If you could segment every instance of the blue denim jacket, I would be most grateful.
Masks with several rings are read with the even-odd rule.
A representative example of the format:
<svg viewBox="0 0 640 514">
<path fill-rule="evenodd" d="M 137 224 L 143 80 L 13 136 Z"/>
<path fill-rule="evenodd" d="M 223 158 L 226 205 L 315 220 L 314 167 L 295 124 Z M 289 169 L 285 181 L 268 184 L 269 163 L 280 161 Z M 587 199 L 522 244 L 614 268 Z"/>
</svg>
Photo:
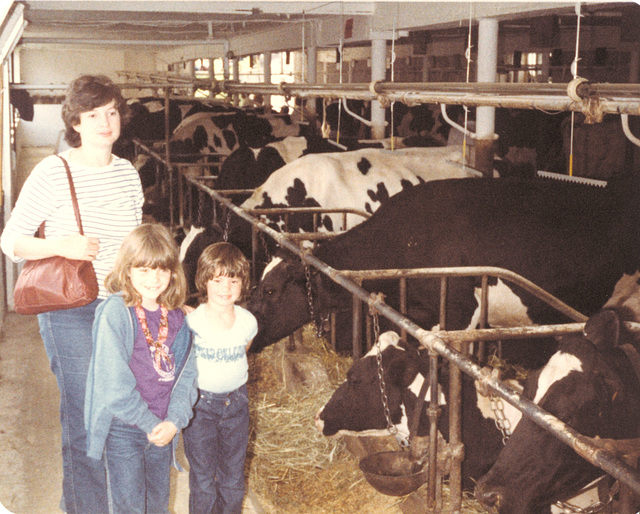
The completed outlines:
<svg viewBox="0 0 640 514">
<path fill-rule="evenodd" d="M 136 389 L 136 380 L 129 367 L 138 321 L 134 320 L 121 295 L 117 294 L 109 297 L 97 307 L 93 329 L 93 352 L 88 372 L 84 416 L 87 433 L 87 456 L 96 459 L 102 458 L 105 442 L 114 416 L 126 423 L 136 426 L 149 434 L 159 422 L 170 421 L 180 430 L 186 426 L 193 414 L 193 406 L 197 398 L 197 371 L 191 333 L 186 322 L 180 328 L 172 345 L 176 366 L 176 378 L 171 395 L 167 416 L 163 421 L 152 413 Z M 173 440 L 174 454 L 178 439 L 177 435 Z"/>
</svg>

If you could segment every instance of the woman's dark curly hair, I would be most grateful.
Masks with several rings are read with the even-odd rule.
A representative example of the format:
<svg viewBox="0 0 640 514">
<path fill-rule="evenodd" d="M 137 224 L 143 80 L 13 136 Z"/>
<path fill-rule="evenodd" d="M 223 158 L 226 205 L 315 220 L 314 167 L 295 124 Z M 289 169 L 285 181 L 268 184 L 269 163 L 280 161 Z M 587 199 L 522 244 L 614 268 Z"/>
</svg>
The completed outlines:
<svg viewBox="0 0 640 514">
<path fill-rule="evenodd" d="M 120 115 L 123 127 L 128 121 L 130 116 L 130 108 L 122 96 L 120 89 L 106 75 L 82 75 L 70 83 L 65 100 L 62 106 L 62 118 L 65 124 L 65 139 L 70 146 L 76 148 L 81 145 L 81 137 L 74 127 L 80 123 L 80 114 L 105 105 L 114 100 Z"/>
</svg>

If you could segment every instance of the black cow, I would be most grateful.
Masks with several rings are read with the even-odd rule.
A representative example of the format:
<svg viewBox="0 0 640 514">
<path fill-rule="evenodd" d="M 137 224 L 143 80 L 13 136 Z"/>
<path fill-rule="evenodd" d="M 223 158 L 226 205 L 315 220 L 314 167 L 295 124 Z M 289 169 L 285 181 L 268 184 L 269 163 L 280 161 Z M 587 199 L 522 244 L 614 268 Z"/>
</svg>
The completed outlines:
<svg viewBox="0 0 640 514">
<path fill-rule="evenodd" d="M 553 180 L 459 179 L 431 181 L 405 190 L 389 199 L 366 221 L 337 237 L 320 245 L 313 255 L 336 269 L 382 269 L 463 266 L 498 266 L 518 273 L 588 316 L 603 306 L 624 271 L 635 272 L 640 254 L 636 205 L 630 197 L 639 194 L 637 184 L 599 188 Z M 330 310 L 349 311 L 352 297 L 322 273 L 314 273 L 308 284 L 300 260 L 283 259 L 268 266 L 248 305 L 259 321 L 259 331 L 251 347 L 258 350 L 290 334 L 310 320 L 308 285 L 311 289 L 316 322 L 325 317 Z M 494 326 L 521 326 L 533 323 L 552 323 L 567 320 L 553 309 L 516 287 L 499 281 L 489 288 L 489 325 Z M 479 285 L 475 278 L 450 278 L 448 286 L 446 329 L 464 329 L 471 326 L 478 306 L 474 293 Z M 408 282 L 409 316 L 427 330 L 439 321 L 439 280 L 417 279 Z M 392 280 L 383 283 L 365 282 L 366 289 L 384 292 L 388 304 L 399 307 L 397 287 Z"/>
<path fill-rule="evenodd" d="M 615 311 L 605 309 L 591 317 L 585 326 L 584 334 L 566 336 L 561 339 L 559 349 L 546 366 L 528 380 L 525 386 L 524 395 L 583 435 L 608 439 L 628 439 L 640 437 L 640 384 L 638 372 L 627 352 L 636 353 L 640 348 L 640 339 L 628 331 Z M 475 490 L 476 497 L 487 509 L 504 514 L 535 514 L 549 511 L 549 505 L 558 499 L 572 495 L 604 472 L 582 458 L 571 448 L 525 416 L 519 423 L 490 471 L 479 480 Z"/>
</svg>

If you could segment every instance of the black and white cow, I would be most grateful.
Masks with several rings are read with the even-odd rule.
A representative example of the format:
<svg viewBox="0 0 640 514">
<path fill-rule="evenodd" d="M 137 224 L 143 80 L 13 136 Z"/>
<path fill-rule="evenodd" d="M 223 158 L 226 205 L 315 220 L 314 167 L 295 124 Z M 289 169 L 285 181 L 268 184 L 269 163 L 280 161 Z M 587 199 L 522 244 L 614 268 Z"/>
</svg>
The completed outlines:
<svg viewBox="0 0 640 514">
<path fill-rule="evenodd" d="M 521 275 L 586 315 L 592 314 L 604 305 L 624 271 L 638 270 L 639 242 L 637 209 L 630 198 L 640 190 L 632 185 L 602 188 L 551 180 L 460 179 L 431 181 L 405 190 L 389 199 L 367 221 L 320 245 L 313 255 L 336 269 L 383 269 L 464 266 L 498 266 Z M 258 350 L 283 338 L 311 320 L 304 265 L 298 259 L 285 258 L 268 266 L 248 305 L 259 321 L 259 331 L 251 348 Z M 489 290 L 489 326 L 525 326 L 534 323 L 553 323 L 567 320 L 551 308 L 517 287 L 499 280 L 491 282 Z M 463 329 L 476 327 L 478 279 L 458 277 L 448 280 L 447 323 L 445 329 Z M 408 280 L 408 315 L 421 326 L 429 330 L 438 323 L 440 288 L 438 279 Z M 331 310 L 350 312 L 351 296 L 322 273 L 314 273 L 310 282 L 316 323 Z M 393 281 L 365 283 L 365 288 L 386 294 L 386 302 L 398 309 L 398 292 Z"/>
<path fill-rule="evenodd" d="M 267 179 L 241 206 L 246 210 L 277 207 L 317 207 L 355 209 L 371 214 L 393 195 L 408 187 L 427 181 L 448 178 L 466 178 L 480 176 L 476 171 L 460 166 L 461 154 L 454 146 L 433 148 L 405 148 L 393 151 L 384 149 L 366 148 L 349 152 L 313 154 L 304 156 L 281 168 Z M 335 232 L 341 225 L 341 214 L 326 214 L 322 216 L 321 229 Z M 311 216 L 301 216 L 290 228 L 291 232 L 312 230 Z M 351 228 L 364 220 L 363 216 L 351 215 L 347 217 L 347 229 Z M 274 227 L 280 230 L 284 228 L 281 215 L 271 219 Z"/>
<path fill-rule="evenodd" d="M 223 162 L 215 184 L 215 189 L 223 190 L 248 189 L 254 189 L 263 184 L 274 172 L 304 155 L 323 153 L 335 153 L 366 148 L 390 148 L 391 144 L 389 140 L 374 141 L 342 140 L 339 147 L 326 139 L 311 135 L 305 136 L 290 136 L 267 144 L 260 148 L 254 148 L 247 146 L 242 146 L 233 151 Z M 400 140 L 397 145 L 403 145 Z"/>
<path fill-rule="evenodd" d="M 585 326 L 584 334 L 566 336 L 561 339 L 558 351 L 542 369 L 528 380 L 525 386 L 524 395 L 583 435 L 605 439 L 632 439 L 640 437 L 640 371 L 629 356 L 629 352 L 636 355 L 640 347 L 640 339 L 628 331 L 615 311 L 605 309 L 591 317 Z M 558 499 L 571 496 L 604 472 L 583 459 L 571 448 L 528 418 L 523 416 L 491 470 L 480 479 L 475 489 L 475 496 L 489 510 L 503 514 L 536 514 L 548 511 L 551 503 Z"/>
<path fill-rule="evenodd" d="M 381 398 L 377 359 L 377 347 L 373 347 L 367 355 L 355 362 L 347 374 L 346 379 L 333 394 L 329 401 L 319 410 L 315 417 L 316 426 L 324 436 L 352 435 L 361 436 L 384 436 L 390 434 Z M 400 343 L 396 332 L 386 332 L 380 336 L 383 375 L 387 397 L 391 424 L 395 427 L 401 437 L 407 438 L 414 419 L 416 400 L 423 382 L 429 376 L 427 350 L 419 350 Z M 488 471 L 503 447 L 503 434 L 496 428 L 495 417 L 488 406 L 488 398 L 477 394 L 473 380 L 463 373 L 462 439 L 465 445 L 465 458 L 462 464 L 463 487 L 467 490 L 472 490 L 478 478 Z M 449 435 L 448 399 L 449 391 L 447 370 L 445 366 L 439 376 L 439 404 L 442 408 L 438 420 L 438 429 L 446 441 Z M 427 412 L 430 395 L 429 390 L 421 414 L 417 436 L 422 437 L 429 435 L 429 420 Z M 519 411 L 505 402 L 505 415 L 513 427 L 517 424 L 521 416 Z"/>
<path fill-rule="evenodd" d="M 248 113 L 241 110 L 230 112 L 217 113 L 205 112 L 199 112 L 184 118 L 172 133 L 170 145 L 172 153 L 183 154 L 206 154 L 213 153 L 226 156 L 241 146 L 248 146 L 254 148 L 262 147 L 269 143 L 281 138 L 300 135 L 300 127 L 292 123 L 289 116 L 281 115 L 273 113 L 265 114 Z"/>
<path fill-rule="evenodd" d="M 241 207 L 246 210 L 257 208 L 286 207 L 354 208 L 366 214 L 373 212 L 391 196 L 403 189 L 425 181 L 443 178 L 466 178 L 479 175 L 472 170 L 463 168 L 457 161 L 461 159 L 460 153 L 453 147 L 438 148 L 411 148 L 394 151 L 372 148 L 366 148 L 357 151 L 306 155 L 284 166 L 272 174 L 265 183 L 256 189 L 251 197 L 242 203 Z M 227 231 L 228 241 L 239 247 L 245 255 L 251 256 L 252 245 L 251 228 L 246 221 L 232 215 Z M 309 232 L 313 230 L 312 214 L 293 216 L 289 230 L 293 232 Z M 340 214 L 327 214 L 322 217 L 321 231 L 336 231 L 342 228 L 342 218 Z M 197 228 L 194 234 L 194 244 L 202 248 L 204 238 L 210 245 L 219 232 Z M 196 264 L 191 251 L 182 263 L 188 276 L 195 273 Z M 281 232 L 284 224 L 281 215 L 269 215 L 269 225 Z M 347 216 L 346 230 L 364 220 L 364 216 L 353 214 Z M 269 152 L 273 159 L 278 159 L 274 152 Z"/>
</svg>

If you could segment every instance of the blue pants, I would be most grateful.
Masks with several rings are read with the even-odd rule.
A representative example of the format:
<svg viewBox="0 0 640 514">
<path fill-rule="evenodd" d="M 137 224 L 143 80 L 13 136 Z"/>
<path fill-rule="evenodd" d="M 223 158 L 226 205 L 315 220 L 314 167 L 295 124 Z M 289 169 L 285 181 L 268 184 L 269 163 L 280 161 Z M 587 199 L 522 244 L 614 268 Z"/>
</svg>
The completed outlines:
<svg viewBox="0 0 640 514">
<path fill-rule="evenodd" d="M 147 434 L 143 430 L 114 418 L 105 444 L 105 457 L 110 495 L 113 501 L 113 514 L 168 514 L 170 490 L 170 470 L 172 458 L 172 444 L 160 447 L 148 441 Z"/>
<path fill-rule="evenodd" d="M 102 300 L 97 300 L 87 306 L 65 310 L 48 312 L 38 315 L 41 337 L 60 391 L 60 418 L 62 431 L 63 485 L 63 496 L 61 508 L 70 514 L 106 514 L 109 510 L 106 477 L 104 462 L 88 458 L 86 454 L 86 432 L 84 426 L 84 407 L 86 382 L 92 350 L 92 328 L 96 307 Z"/>
<path fill-rule="evenodd" d="M 244 466 L 249 436 L 249 415 L 247 385 L 243 386 L 236 390 L 225 394 L 219 394 L 201 391 L 195 407 L 194 416 L 190 424 L 183 432 L 185 454 L 190 464 L 189 481 L 190 488 L 189 509 L 190 514 L 223 514 L 241 513 L 245 490 Z"/>
</svg>

